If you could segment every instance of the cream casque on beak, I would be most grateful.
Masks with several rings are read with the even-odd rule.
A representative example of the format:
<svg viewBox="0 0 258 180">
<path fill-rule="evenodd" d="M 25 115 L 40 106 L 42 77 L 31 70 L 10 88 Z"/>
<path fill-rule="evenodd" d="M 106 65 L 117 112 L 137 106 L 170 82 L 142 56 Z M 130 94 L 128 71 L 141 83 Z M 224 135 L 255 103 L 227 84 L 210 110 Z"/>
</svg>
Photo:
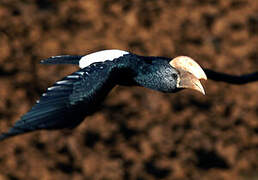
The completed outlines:
<svg viewBox="0 0 258 180">
<path fill-rule="evenodd" d="M 205 92 L 200 80 L 201 79 L 207 80 L 207 77 L 205 73 L 198 63 L 191 58 L 186 56 L 180 56 L 173 59 L 169 62 L 170 65 L 176 69 L 180 73 L 177 84 L 177 88 L 187 88 L 196 90 L 200 92 L 204 95 L 205 95 Z"/>
</svg>

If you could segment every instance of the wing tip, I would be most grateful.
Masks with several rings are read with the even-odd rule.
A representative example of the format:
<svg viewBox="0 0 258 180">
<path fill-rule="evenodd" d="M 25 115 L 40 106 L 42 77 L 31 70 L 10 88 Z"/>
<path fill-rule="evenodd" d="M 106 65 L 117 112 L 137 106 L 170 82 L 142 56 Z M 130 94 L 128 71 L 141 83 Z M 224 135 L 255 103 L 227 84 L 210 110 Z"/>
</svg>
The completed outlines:
<svg viewBox="0 0 258 180">
<path fill-rule="evenodd" d="M 46 60 L 42 60 L 41 59 L 40 64 L 46 64 L 45 61 Z"/>
<path fill-rule="evenodd" d="M 13 127 L 7 132 L 3 132 L 5 133 L 0 134 L 0 141 L 4 141 L 4 140 L 12 137 L 17 135 L 24 134 L 28 132 L 30 132 L 25 130 L 24 130 Z"/>
<path fill-rule="evenodd" d="M 55 56 L 51 56 L 53 57 L 50 57 L 46 59 L 41 60 L 40 63 L 41 64 L 54 64 L 55 62 L 56 61 L 52 61 L 56 59 Z"/>
<path fill-rule="evenodd" d="M 80 59 L 84 56 L 76 55 L 60 55 L 56 56 L 52 56 L 46 59 L 41 60 L 40 63 L 41 64 L 70 64 L 79 65 L 79 63 Z"/>
<path fill-rule="evenodd" d="M 0 141 L 3 141 L 8 138 L 12 137 L 13 136 L 9 133 L 2 133 L 0 136 Z"/>
</svg>

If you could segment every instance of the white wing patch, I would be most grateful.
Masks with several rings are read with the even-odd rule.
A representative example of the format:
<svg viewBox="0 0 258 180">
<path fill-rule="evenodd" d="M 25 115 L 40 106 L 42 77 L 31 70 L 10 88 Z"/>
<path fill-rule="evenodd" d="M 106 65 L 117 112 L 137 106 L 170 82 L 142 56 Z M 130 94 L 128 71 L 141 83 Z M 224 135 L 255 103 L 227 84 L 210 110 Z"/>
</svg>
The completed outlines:
<svg viewBox="0 0 258 180">
<path fill-rule="evenodd" d="M 86 55 L 81 58 L 79 62 L 79 67 L 82 68 L 83 68 L 90 65 L 91 64 L 97 62 L 103 62 L 107 60 L 109 60 L 111 61 L 122 56 L 126 54 L 128 54 L 130 53 L 125 51 L 113 49 L 111 50 L 106 50 L 100 51 Z"/>
</svg>

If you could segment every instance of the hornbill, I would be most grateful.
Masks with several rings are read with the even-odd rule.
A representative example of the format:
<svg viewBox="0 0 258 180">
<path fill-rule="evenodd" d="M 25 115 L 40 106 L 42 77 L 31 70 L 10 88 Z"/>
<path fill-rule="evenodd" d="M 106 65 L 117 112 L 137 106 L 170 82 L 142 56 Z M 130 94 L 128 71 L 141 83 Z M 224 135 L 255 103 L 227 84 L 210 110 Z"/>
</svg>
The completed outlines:
<svg viewBox="0 0 258 180">
<path fill-rule="evenodd" d="M 67 55 L 53 56 L 40 62 L 43 64 L 72 64 L 79 65 L 80 69 L 73 73 L 58 81 L 45 92 L 31 109 L 31 110 L 21 117 L 9 131 L 0 135 L 0 140 L 21 134 L 37 130 L 44 129 L 50 130 L 53 129 L 74 128 L 83 121 L 85 117 L 95 112 L 98 106 L 115 85 L 134 86 L 140 86 L 167 93 L 173 93 L 186 88 L 193 89 L 205 94 L 204 89 L 200 82 L 200 79 L 207 79 L 206 75 L 202 68 L 192 59 L 186 56 L 180 56 L 173 59 L 169 58 L 152 56 L 142 56 L 120 50 L 113 49 L 100 51 L 82 56 Z M 212 70 L 210 73 L 212 76 Z"/>
</svg>

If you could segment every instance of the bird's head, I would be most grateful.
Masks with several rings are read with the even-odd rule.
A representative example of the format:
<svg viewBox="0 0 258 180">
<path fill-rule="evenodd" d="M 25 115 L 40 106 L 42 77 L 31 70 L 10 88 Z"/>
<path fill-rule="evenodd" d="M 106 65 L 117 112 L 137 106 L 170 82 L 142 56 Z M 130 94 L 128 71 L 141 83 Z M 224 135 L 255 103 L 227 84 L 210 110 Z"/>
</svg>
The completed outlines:
<svg viewBox="0 0 258 180">
<path fill-rule="evenodd" d="M 189 57 L 185 56 L 180 56 L 170 60 L 163 61 L 165 60 L 161 58 L 155 58 L 150 61 L 146 60 L 144 64 L 139 67 L 138 66 L 139 70 L 135 80 L 137 84 L 145 87 L 164 92 L 175 92 L 181 89 L 185 89 L 186 88 L 196 90 L 205 95 L 205 91 L 199 79 L 207 79 L 206 75 L 201 67 L 194 60 Z"/>
<path fill-rule="evenodd" d="M 204 95 L 205 95 L 205 91 L 200 81 L 200 79 L 208 80 L 207 79 L 207 77 L 205 73 L 198 63 L 191 58 L 186 56 L 180 56 L 173 59 L 169 62 L 170 65 L 177 70 L 179 75 L 177 79 L 177 82 L 176 87 L 180 89 L 181 88 L 187 88 L 199 91 L 200 92 Z"/>
</svg>

